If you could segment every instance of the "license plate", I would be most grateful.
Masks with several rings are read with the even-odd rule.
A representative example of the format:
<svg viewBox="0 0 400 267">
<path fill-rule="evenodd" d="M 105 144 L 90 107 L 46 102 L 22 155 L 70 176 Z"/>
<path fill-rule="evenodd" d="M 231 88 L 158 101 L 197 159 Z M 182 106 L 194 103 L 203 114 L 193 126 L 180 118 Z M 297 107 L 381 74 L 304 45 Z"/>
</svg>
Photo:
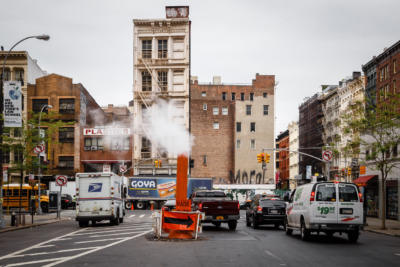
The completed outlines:
<svg viewBox="0 0 400 267">
<path fill-rule="evenodd" d="M 218 216 L 217 215 L 216 220 L 224 220 L 224 216 Z"/>
<path fill-rule="evenodd" d="M 341 208 L 340 211 L 341 214 L 353 214 L 353 209 L 349 208 Z"/>
<path fill-rule="evenodd" d="M 278 210 L 270 210 L 270 213 L 273 214 L 278 214 Z"/>
</svg>

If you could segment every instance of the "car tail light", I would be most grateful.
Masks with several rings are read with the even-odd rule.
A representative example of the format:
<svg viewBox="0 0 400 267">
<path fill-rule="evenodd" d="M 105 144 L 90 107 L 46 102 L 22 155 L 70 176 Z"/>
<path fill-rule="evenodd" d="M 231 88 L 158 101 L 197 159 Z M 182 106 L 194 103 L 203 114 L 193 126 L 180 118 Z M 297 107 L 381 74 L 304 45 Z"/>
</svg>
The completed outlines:
<svg viewBox="0 0 400 267">
<path fill-rule="evenodd" d="M 69 201 L 70 200 L 66 199 L 65 202 L 68 203 Z"/>
<path fill-rule="evenodd" d="M 310 197 L 310 202 L 315 201 L 315 191 L 312 191 Z"/>
<path fill-rule="evenodd" d="M 258 206 L 257 209 L 257 211 L 262 211 L 262 207 L 260 206 Z"/>
<path fill-rule="evenodd" d="M 363 202 L 363 197 L 361 192 L 359 192 L 359 198 L 360 202 Z"/>
<path fill-rule="evenodd" d="M 238 202 L 237 207 L 239 211 L 240 209 L 240 204 Z"/>
<path fill-rule="evenodd" d="M 202 211 L 203 205 L 202 203 L 199 203 L 198 208 L 201 212 Z"/>
</svg>

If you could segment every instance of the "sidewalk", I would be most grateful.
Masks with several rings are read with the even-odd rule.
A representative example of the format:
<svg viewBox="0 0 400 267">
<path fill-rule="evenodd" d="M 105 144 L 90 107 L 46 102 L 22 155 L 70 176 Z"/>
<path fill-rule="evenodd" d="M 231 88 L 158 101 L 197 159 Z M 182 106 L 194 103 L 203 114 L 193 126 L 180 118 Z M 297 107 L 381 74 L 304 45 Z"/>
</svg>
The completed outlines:
<svg viewBox="0 0 400 267">
<path fill-rule="evenodd" d="M 367 217 L 367 224 L 368 225 L 364 226 L 364 230 L 367 231 L 394 236 L 400 237 L 400 221 L 396 220 L 386 220 L 386 228 L 385 230 L 381 230 L 381 221 L 379 218 Z"/>
<path fill-rule="evenodd" d="M 73 210 L 63 210 L 60 215 L 60 219 L 57 219 L 57 213 L 44 213 L 41 215 L 34 215 L 33 220 L 34 220 L 32 225 L 32 216 L 29 214 L 25 214 L 25 223 L 24 220 L 24 215 L 21 215 L 21 223 L 17 226 L 11 226 L 11 215 L 3 214 L 5 220 L 5 224 L 6 224 L 5 228 L 0 229 L 0 233 L 5 232 L 28 228 L 43 225 L 57 222 L 66 220 L 70 220 L 74 219 L 75 215 L 75 211 Z M 15 216 L 18 217 L 18 215 Z"/>
</svg>

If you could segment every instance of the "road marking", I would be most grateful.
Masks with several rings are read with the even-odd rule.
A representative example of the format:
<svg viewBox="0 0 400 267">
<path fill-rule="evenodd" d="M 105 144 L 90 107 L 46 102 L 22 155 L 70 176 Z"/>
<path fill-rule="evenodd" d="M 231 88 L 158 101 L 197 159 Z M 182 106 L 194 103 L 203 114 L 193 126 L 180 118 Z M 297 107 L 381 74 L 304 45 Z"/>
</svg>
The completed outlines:
<svg viewBox="0 0 400 267">
<path fill-rule="evenodd" d="M 123 237 L 121 238 L 114 238 L 106 239 L 92 240 L 82 241 L 75 242 L 73 243 L 77 244 L 91 243 L 98 242 L 110 241 L 124 239 Z"/>
<path fill-rule="evenodd" d="M 39 246 L 39 248 L 45 248 L 49 247 L 53 247 L 56 245 L 41 245 L 43 246 Z"/>
<path fill-rule="evenodd" d="M 399 256 L 400 256 L 400 253 L 397 253 L 394 255 Z"/>
<path fill-rule="evenodd" d="M 271 252 L 272 251 L 265 250 L 265 253 L 272 257 L 281 262 L 280 265 L 282 266 L 286 266 L 286 265 L 282 259 Z"/>
<path fill-rule="evenodd" d="M 55 251 L 50 251 L 34 253 L 26 254 L 22 254 L 11 256 L 13 258 L 21 257 L 32 256 L 44 255 L 51 254 L 67 252 L 83 250 L 94 249 L 99 247 L 85 247 L 83 248 L 67 249 Z"/>
<path fill-rule="evenodd" d="M 73 235 L 74 236 L 78 236 L 94 234 L 103 233 L 107 233 L 111 232 L 112 233 L 116 232 L 125 231 L 132 229 L 140 229 L 140 227 L 131 227 L 122 229 L 117 230 L 103 231 L 88 231 L 84 233 L 81 233 Z M 145 229 L 147 228 L 143 228 L 141 229 Z"/>
<path fill-rule="evenodd" d="M 148 233 L 152 232 L 152 230 L 148 230 L 150 231 L 147 231 L 137 235 L 129 237 L 127 237 L 123 239 L 101 247 L 88 251 L 78 254 L 73 256 L 67 257 L 56 262 L 54 262 L 44 266 L 42 267 L 51 267 L 64 262 L 92 253 L 109 247 L 116 245 L 129 240 L 142 236 Z"/>
<path fill-rule="evenodd" d="M 138 217 L 142 218 L 146 215 L 143 214 Z"/>
<path fill-rule="evenodd" d="M 46 259 L 34 261 L 24 262 L 10 264 L 3 266 L 5 267 L 20 266 L 32 264 L 47 262 L 52 261 L 56 261 L 65 259 L 65 257 L 60 257 L 58 258 Z"/>
<path fill-rule="evenodd" d="M 62 239 L 58 239 L 57 241 L 61 241 L 70 240 L 73 238 L 60 238 Z"/>
<path fill-rule="evenodd" d="M 137 215 L 134 214 L 132 215 L 130 215 L 129 218 L 135 217 Z"/>
<path fill-rule="evenodd" d="M 98 235 L 88 236 L 91 238 L 100 237 L 113 236 L 118 235 L 133 234 L 143 232 L 141 231 L 134 231 L 132 232 L 128 232 L 116 233 L 112 234 Z M 147 228 L 146 230 L 151 230 Z"/>
<path fill-rule="evenodd" d="M 32 249 L 45 247 L 43 245 L 47 244 L 51 242 L 56 241 L 59 239 L 72 235 L 76 233 L 84 231 L 84 229 L 80 229 L 80 230 L 75 231 L 62 236 L 57 237 L 43 242 L 37 244 L 14 252 L 0 257 L 0 260 L 2 260 L 21 253 Z"/>
</svg>

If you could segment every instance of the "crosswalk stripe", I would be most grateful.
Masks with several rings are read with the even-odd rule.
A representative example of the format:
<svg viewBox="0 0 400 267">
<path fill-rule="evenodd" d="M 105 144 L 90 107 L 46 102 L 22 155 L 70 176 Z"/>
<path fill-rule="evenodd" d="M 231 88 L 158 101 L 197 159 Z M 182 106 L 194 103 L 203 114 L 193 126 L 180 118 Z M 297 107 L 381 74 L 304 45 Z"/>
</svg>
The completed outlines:
<svg viewBox="0 0 400 267">
<path fill-rule="evenodd" d="M 102 242 L 107 241 L 120 240 L 125 238 L 126 237 L 122 237 L 120 238 L 115 238 L 105 239 L 93 240 L 89 240 L 83 241 L 73 242 L 76 244 L 82 244 L 87 243 Z"/>
<path fill-rule="evenodd" d="M 118 235 L 122 235 L 135 234 L 143 232 L 141 231 L 132 231 L 130 232 L 114 233 L 112 234 L 98 235 L 88 236 L 91 238 L 100 237 L 113 236 Z M 146 229 L 144 230 L 152 230 L 148 228 Z"/>
</svg>

